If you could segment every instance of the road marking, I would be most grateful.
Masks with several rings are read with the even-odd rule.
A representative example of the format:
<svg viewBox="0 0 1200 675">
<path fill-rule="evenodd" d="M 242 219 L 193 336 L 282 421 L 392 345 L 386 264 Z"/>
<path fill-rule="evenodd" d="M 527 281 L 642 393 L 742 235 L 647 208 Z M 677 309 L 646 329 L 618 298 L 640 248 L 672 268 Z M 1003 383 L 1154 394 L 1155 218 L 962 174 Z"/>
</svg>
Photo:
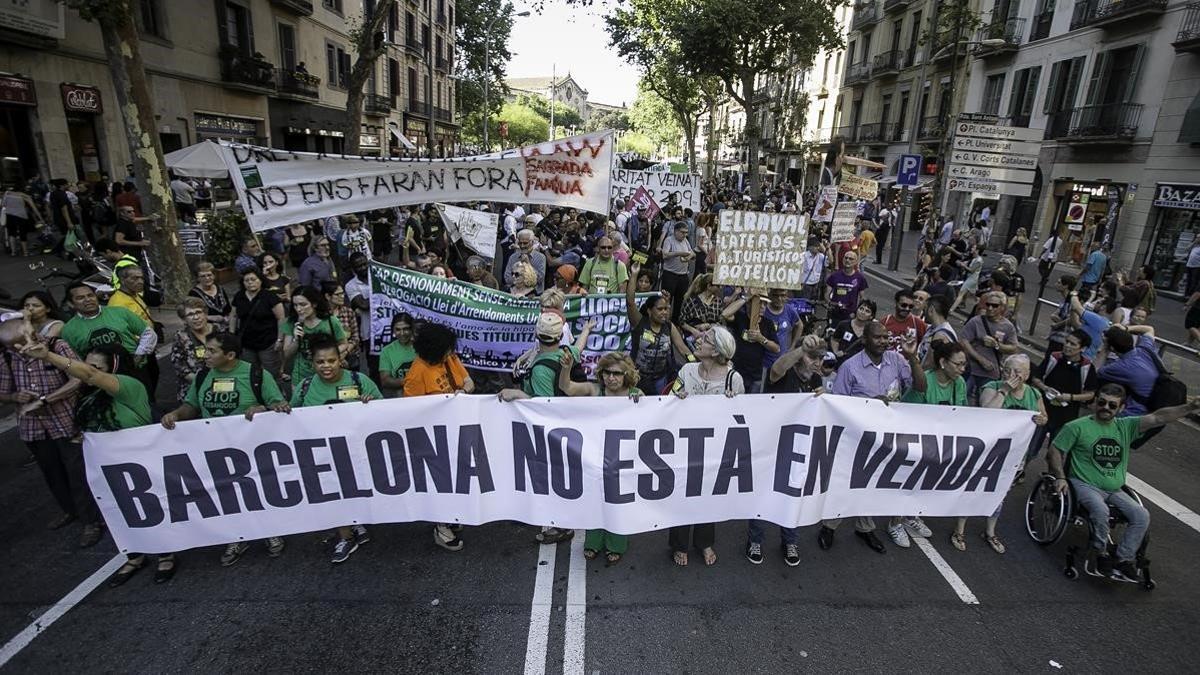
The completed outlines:
<svg viewBox="0 0 1200 675">
<path fill-rule="evenodd" d="M 549 630 L 553 597 L 553 589 L 557 544 L 540 544 L 534 591 L 531 604 L 531 611 L 524 671 L 525 675 L 545 675 Z"/>
<path fill-rule="evenodd" d="M 587 570 L 587 561 L 583 554 L 585 530 L 577 530 L 572 541 L 568 580 L 563 663 L 563 675 L 583 675 L 585 663 L 586 578 Z"/>
<path fill-rule="evenodd" d="M 980 604 L 978 599 L 935 548 L 930 544 L 926 538 L 914 536 L 910 538 L 926 556 L 964 603 L 976 605 Z"/>
<path fill-rule="evenodd" d="M 115 572 L 127 559 L 126 554 L 117 554 L 35 620 L 0 649 L 0 669 L 54 623 L 82 600 Z"/>
<path fill-rule="evenodd" d="M 1147 483 L 1131 474 L 1127 474 L 1126 482 L 1139 494 L 1196 531 L 1200 532 L 1200 515 L 1192 511 Z"/>
</svg>

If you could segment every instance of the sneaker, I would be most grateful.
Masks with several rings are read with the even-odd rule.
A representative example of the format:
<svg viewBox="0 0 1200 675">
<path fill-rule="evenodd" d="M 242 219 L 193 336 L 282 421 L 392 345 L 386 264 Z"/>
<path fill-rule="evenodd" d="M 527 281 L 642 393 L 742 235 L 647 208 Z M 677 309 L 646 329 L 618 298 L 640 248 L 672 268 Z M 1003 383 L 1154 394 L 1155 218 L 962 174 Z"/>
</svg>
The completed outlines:
<svg viewBox="0 0 1200 675">
<path fill-rule="evenodd" d="M 903 519 L 902 523 L 908 534 L 911 536 L 926 538 L 932 537 L 932 530 L 918 517 L 909 517 Z"/>
<path fill-rule="evenodd" d="M 755 542 L 748 542 L 746 554 L 748 560 L 753 564 L 757 565 L 763 563 L 762 547 L 761 543 Z"/>
<path fill-rule="evenodd" d="M 911 540 L 908 532 L 903 523 L 888 527 L 888 533 L 892 540 L 898 547 L 907 548 L 911 547 Z"/>
<path fill-rule="evenodd" d="M 220 559 L 221 566 L 230 566 L 236 563 L 249 548 L 249 542 L 237 542 L 228 544 Z"/>
<path fill-rule="evenodd" d="M 1111 558 L 1095 549 L 1089 549 L 1084 561 L 1084 572 L 1092 576 L 1107 577 L 1111 574 L 1113 566 Z"/>
<path fill-rule="evenodd" d="M 791 567 L 797 567 L 800 563 L 800 557 L 797 544 L 785 544 L 783 547 L 784 563 Z"/>
<path fill-rule="evenodd" d="M 1134 561 L 1126 560 L 1122 561 L 1118 561 L 1113 565 L 1109 577 L 1114 580 L 1133 583 L 1140 582 L 1140 573 Z"/>
<path fill-rule="evenodd" d="M 353 533 L 355 542 L 358 545 L 362 545 L 370 542 L 371 538 L 366 528 L 361 525 L 353 525 L 351 529 Z"/>
<path fill-rule="evenodd" d="M 834 536 L 836 531 L 823 525 L 820 528 L 818 536 L 818 541 L 819 547 L 823 550 L 828 550 L 833 546 L 834 540 Z"/>
<path fill-rule="evenodd" d="M 452 531 L 450 527 L 444 524 L 436 524 L 434 530 L 433 535 L 435 544 L 449 551 L 458 551 L 463 548 L 464 542 Z"/>
<path fill-rule="evenodd" d="M 347 540 L 339 539 L 335 545 L 333 554 L 331 559 L 331 563 L 336 564 L 344 562 L 349 559 L 350 555 L 357 550 L 358 544 L 353 540 Z"/>
<path fill-rule="evenodd" d="M 101 539 L 103 535 L 103 525 L 99 523 L 92 523 L 84 526 L 79 542 L 79 548 L 89 548 L 96 545 Z"/>
<path fill-rule="evenodd" d="M 269 537 L 266 542 L 269 557 L 275 558 L 280 556 L 284 549 L 285 545 L 284 540 L 280 537 Z"/>
</svg>

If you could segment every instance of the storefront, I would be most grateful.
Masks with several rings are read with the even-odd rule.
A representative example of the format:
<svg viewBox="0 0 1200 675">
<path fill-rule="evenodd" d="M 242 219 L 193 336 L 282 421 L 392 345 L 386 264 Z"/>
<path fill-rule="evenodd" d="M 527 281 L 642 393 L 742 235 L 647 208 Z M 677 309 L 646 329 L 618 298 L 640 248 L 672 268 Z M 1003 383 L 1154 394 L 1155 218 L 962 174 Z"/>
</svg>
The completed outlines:
<svg viewBox="0 0 1200 675">
<path fill-rule="evenodd" d="M 35 87 L 32 80 L 20 77 L 4 75 L 0 77 L 0 180 L 5 184 L 17 184 L 41 172 L 29 115 L 36 114 L 37 102 Z"/>
<path fill-rule="evenodd" d="M 1151 221 L 1155 223 L 1153 244 L 1148 253 L 1146 262 L 1156 268 L 1155 286 L 1166 291 L 1183 293 L 1186 280 L 1185 263 L 1193 244 L 1200 235 L 1200 184 L 1157 183 L 1155 188 Z"/>
<path fill-rule="evenodd" d="M 269 102 L 270 125 L 273 133 L 274 147 L 297 152 L 314 152 L 332 154 L 342 154 L 344 145 L 345 110 L 306 103 L 301 103 L 272 98 Z"/>
<path fill-rule="evenodd" d="M 225 140 L 258 145 L 267 145 L 267 131 L 263 120 L 259 118 L 230 116 L 216 113 L 197 111 L 194 114 L 194 125 L 197 140 Z"/>
<path fill-rule="evenodd" d="M 1088 248 L 1093 241 L 1109 244 L 1113 241 L 1124 195 L 1130 191 L 1129 185 L 1105 182 L 1065 181 L 1059 180 L 1054 183 L 1053 199 L 1055 206 L 1053 225 L 1064 243 L 1059 249 L 1059 260 L 1080 264 L 1087 256 Z M 1052 231 L 1047 233 L 1045 239 L 1054 235 Z"/>
<path fill-rule="evenodd" d="M 406 114 L 404 121 L 404 135 L 411 143 L 417 147 L 421 156 L 426 156 L 428 144 L 427 133 L 427 121 L 423 119 L 416 119 Z"/>
<path fill-rule="evenodd" d="M 71 83 L 61 83 L 60 89 L 77 179 L 92 182 L 101 181 L 101 168 L 106 150 L 100 118 L 103 112 L 101 93 L 96 87 Z"/>
</svg>

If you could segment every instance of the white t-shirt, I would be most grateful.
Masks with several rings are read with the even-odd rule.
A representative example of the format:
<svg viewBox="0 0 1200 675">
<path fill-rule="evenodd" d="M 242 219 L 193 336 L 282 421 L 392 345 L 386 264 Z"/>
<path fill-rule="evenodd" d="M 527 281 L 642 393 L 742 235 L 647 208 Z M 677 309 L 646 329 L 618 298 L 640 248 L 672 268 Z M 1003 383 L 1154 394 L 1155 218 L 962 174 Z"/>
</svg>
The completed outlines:
<svg viewBox="0 0 1200 675">
<path fill-rule="evenodd" d="M 730 367 L 731 378 L 724 376 L 718 381 L 711 381 L 701 378 L 699 369 L 700 365 L 697 361 L 682 365 L 678 377 L 688 395 L 725 395 L 727 379 L 731 390 L 736 394 L 745 394 L 745 389 L 742 376 Z"/>
<path fill-rule="evenodd" d="M 194 198 L 195 188 L 184 180 L 178 178 L 170 183 L 173 201 L 181 204 L 190 205 L 194 204 Z"/>
<path fill-rule="evenodd" d="M 347 250 L 347 257 L 355 253 L 361 253 L 371 260 L 372 256 L 371 246 L 372 238 L 370 231 L 361 226 L 357 229 L 346 229 L 342 231 L 340 239 L 341 246 Z"/>
</svg>

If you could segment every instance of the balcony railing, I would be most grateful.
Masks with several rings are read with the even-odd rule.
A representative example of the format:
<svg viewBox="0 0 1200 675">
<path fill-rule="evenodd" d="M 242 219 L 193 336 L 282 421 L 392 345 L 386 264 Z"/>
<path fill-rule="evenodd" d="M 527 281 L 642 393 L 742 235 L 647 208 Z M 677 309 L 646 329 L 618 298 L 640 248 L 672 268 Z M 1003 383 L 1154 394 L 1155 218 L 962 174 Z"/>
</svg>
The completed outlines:
<svg viewBox="0 0 1200 675">
<path fill-rule="evenodd" d="M 1049 115 L 1045 138 L 1070 143 L 1128 143 L 1135 137 L 1139 123 L 1143 105 L 1130 103 L 1115 103 L 1084 106 Z"/>
<path fill-rule="evenodd" d="M 315 75 L 285 70 L 277 70 L 277 88 L 279 93 L 318 99 L 321 79 Z"/>
<path fill-rule="evenodd" d="M 976 50 L 976 55 L 983 56 L 1010 53 L 1018 48 L 1025 33 L 1026 19 L 1022 18 L 1018 18 L 1005 21 L 998 21 L 983 27 L 978 32 L 977 41 L 981 42 L 985 40 L 1004 40 L 1004 45 L 991 47 L 980 44 Z"/>
<path fill-rule="evenodd" d="M 307 0 L 270 0 L 270 4 L 274 6 L 291 12 L 298 15 L 309 16 L 313 15 L 313 3 Z"/>
<path fill-rule="evenodd" d="M 1049 36 L 1053 20 L 1054 11 L 1047 11 L 1035 16 L 1033 20 L 1033 26 L 1030 34 L 1029 41 L 1033 41 L 1043 39 Z"/>
<path fill-rule="evenodd" d="M 907 141 L 908 127 L 907 123 L 896 122 L 898 123 L 889 123 L 885 125 L 883 134 L 886 141 L 890 143 L 895 143 Z"/>
<path fill-rule="evenodd" d="M 879 14 L 877 3 L 872 0 L 865 2 L 861 2 L 855 5 L 853 17 L 851 23 L 851 29 L 856 30 L 864 26 L 878 22 L 881 18 Z"/>
<path fill-rule="evenodd" d="M 410 97 L 408 101 L 407 110 L 408 113 L 415 114 L 423 117 L 427 117 L 427 104 L 423 101 L 418 100 L 414 97 Z"/>
<path fill-rule="evenodd" d="M 918 140 L 927 141 L 940 141 L 944 134 L 946 128 L 945 121 L 941 116 L 932 116 L 923 118 L 919 127 Z"/>
<path fill-rule="evenodd" d="M 884 7 L 885 12 L 902 9 L 911 4 L 912 0 L 885 0 Z"/>
<path fill-rule="evenodd" d="M 1031 121 L 1031 114 L 1018 114 L 999 118 L 996 125 L 1005 126 L 1028 128 Z"/>
<path fill-rule="evenodd" d="M 769 100 L 770 96 L 770 91 L 768 86 L 764 86 L 756 89 L 753 92 L 752 100 L 755 102 L 761 102 Z"/>
<path fill-rule="evenodd" d="M 453 122 L 453 112 L 449 109 L 434 107 L 434 116 L 436 121 Z"/>
<path fill-rule="evenodd" d="M 221 75 L 223 82 L 236 88 L 254 91 L 272 91 L 276 89 L 275 78 L 275 66 L 256 55 L 248 56 L 240 52 L 237 48 L 230 45 L 226 45 L 221 48 L 219 55 L 221 66 Z"/>
<path fill-rule="evenodd" d="M 441 71 L 446 71 L 448 62 L 444 57 L 436 57 L 435 64 L 435 68 Z"/>
<path fill-rule="evenodd" d="M 1177 51 L 1200 51 L 1200 1 L 1187 6 L 1177 36 L 1173 45 Z"/>
<path fill-rule="evenodd" d="M 416 56 L 420 57 L 424 55 L 424 50 L 419 40 L 410 37 L 405 41 L 404 46 L 406 51 Z"/>
<path fill-rule="evenodd" d="M 849 85 L 864 82 L 869 79 L 870 73 L 870 63 L 866 60 L 853 64 L 847 67 L 844 79 L 844 84 Z"/>
<path fill-rule="evenodd" d="M 860 126 L 857 141 L 861 143 L 865 143 L 874 144 L 884 142 L 883 129 L 884 125 L 881 123 L 869 123 Z"/>
<path fill-rule="evenodd" d="M 391 112 L 393 105 L 391 97 L 377 94 L 368 93 L 364 95 L 364 113 L 385 116 Z"/>
<path fill-rule="evenodd" d="M 898 50 L 891 50 L 875 56 L 871 73 L 871 77 L 881 77 L 895 75 L 905 67 L 905 52 Z"/>
<path fill-rule="evenodd" d="M 1169 0 L 1080 0 L 1074 6 L 1070 28 L 1072 30 L 1088 26 L 1098 26 L 1109 25 L 1132 18 L 1163 14 Z"/>
<path fill-rule="evenodd" d="M 844 126 L 834 129 L 834 137 L 841 137 L 845 142 L 849 143 L 854 142 L 857 130 L 857 128 L 850 126 Z"/>
</svg>

